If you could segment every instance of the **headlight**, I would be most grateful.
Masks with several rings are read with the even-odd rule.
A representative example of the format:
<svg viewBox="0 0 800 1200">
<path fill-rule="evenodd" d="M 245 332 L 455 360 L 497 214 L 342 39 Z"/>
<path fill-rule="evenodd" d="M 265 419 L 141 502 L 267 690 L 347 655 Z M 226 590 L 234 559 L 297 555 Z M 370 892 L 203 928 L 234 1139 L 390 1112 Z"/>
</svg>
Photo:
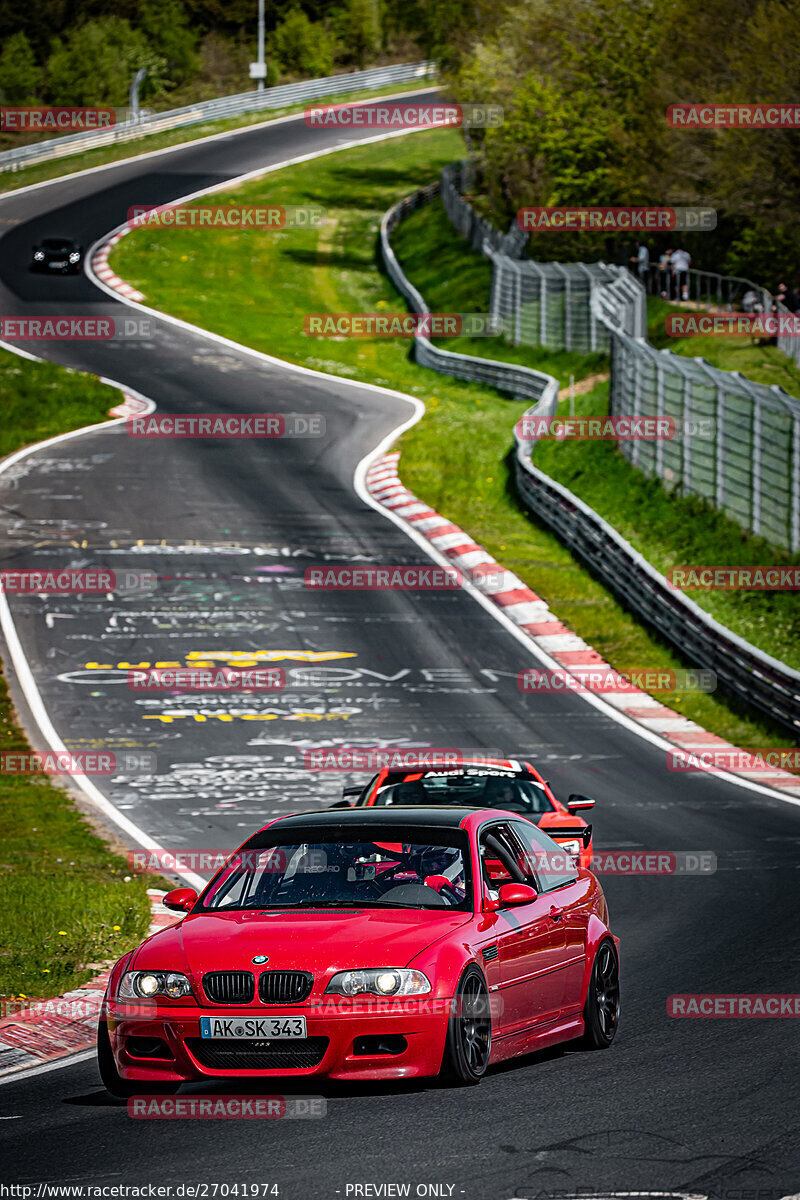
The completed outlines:
<svg viewBox="0 0 800 1200">
<path fill-rule="evenodd" d="M 45 256 L 43 251 L 37 250 L 34 254 L 34 259 L 38 261 L 42 261 Z"/>
<path fill-rule="evenodd" d="M 71 252 L 69 255 L 69 262 L 73 263 L 77 262 L 80 258 L 80 252 Z"/>
<path fill-rule="evenodd" d="M 124 974 L 119 986 L 118 999 L 125 1000 L 149 999 L 158 996 L 167 996 L 175 999 L 192 994 L 190 981 L 184 974 L 175 972 L 163 972 L 135 971 Z"/>
<path fill-rule="evenodd" d="M 338 972 L 330 981 L 325 992 L 349 996 L 353 996 L 368 993 L 384 996 L 404 996 L 428 994 L 431 990 L 430 981 L 421 971 L 409 969 L 380 968 Z"/>
</svg>

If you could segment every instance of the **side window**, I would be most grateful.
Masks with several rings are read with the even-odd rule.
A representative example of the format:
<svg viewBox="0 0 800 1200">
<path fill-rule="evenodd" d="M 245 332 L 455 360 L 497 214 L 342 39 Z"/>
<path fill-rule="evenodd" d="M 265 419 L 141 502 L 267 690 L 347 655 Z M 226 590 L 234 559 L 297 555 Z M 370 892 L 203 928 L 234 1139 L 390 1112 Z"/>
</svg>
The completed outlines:
<svg viewBox="0 0 800 1200">
<path fill-rule="evenodd" d="M 573 882 L 577 877 L 577 871 L 567 851 L 531 822 L 515 821 L 513 825 L 514 833 L 520 840 L 524 849 L 528 871 L 537 877 L 540 890 L 546 892 Z"/>
<path fill-rule="evenodd" d="M 484 883 L 495 899 L 502 884 L 514 882 L 526 882 L 529 877 L 526 867 L 525 857 L 516 841 L 510 832 L 507 824 L 494 824 L 482 830 L 479 843 L 480 847 L 481 871 Z"/>
</svg>

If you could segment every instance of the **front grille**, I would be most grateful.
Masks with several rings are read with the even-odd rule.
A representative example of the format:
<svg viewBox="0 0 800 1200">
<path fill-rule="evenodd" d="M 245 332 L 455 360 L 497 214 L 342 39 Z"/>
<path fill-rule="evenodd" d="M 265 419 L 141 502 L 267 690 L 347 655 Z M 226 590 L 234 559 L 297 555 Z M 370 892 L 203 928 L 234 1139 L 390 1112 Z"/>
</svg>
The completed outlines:
<svg viewBox="0 0 800 1200">
<path fill-rule="evenodd" d="M 263 1004 L 289 1004 L 304 1001 L 310 994 L 313 983 L 313 974 L 302 971 L 264 971 L 259 978 L 259 998 Z"/>
<path fill-rule="evenodd" d="M 213 1003 L 224 1004 L 247 1004 L 253 1001 L 255 993 L 254 975 L 250 971 L 221 971 L 206 973 L 203 978 L 203 986 L 206 994 Z"/>
<path fill-rule="evenodd" d="M 312 1037 L 295 1041 L 269 1040 L 239 1040 L 190 1038 L 186 1039 L 187 1047 L 201 1065 L 212 1069 L 229 1070 L 247 1069 L 280 1070 L 309 1068 L 319 1065 L 329 1045 L 328 1037 Z"/>
</svg>

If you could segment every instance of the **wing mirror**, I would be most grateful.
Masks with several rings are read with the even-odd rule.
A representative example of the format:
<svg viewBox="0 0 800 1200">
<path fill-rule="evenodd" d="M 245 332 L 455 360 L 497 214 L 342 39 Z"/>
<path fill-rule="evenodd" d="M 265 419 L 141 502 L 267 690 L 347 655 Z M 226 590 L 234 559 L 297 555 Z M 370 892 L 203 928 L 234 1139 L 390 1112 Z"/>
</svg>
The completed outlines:
<svg viewBox="0 0 800 1200">
<path fill-rule="evenodd" d="M 198 893 L 192 888 L 185 887 L 175 889 L 167 893 L 163 898 L 162 903 L 166 908 L 177 911 L 190 912 L 198 900 Z"/>
<path fill-rule="evenodd" d="M 595 800 L 580 794 L 571 794 L 568 799 L 567 806 L 570 812 L 576 812 L 593 808 L 595 804 Z"/>
<path fill-rule="evenodd" d="M 535 888 L 529 885 L 517 883 L 508 883 L 501 886 L 499 890 L 499 903 L 501 908 L 517 906 L 533 902 L 537 897 L 537 892 Z"/>
</svg>

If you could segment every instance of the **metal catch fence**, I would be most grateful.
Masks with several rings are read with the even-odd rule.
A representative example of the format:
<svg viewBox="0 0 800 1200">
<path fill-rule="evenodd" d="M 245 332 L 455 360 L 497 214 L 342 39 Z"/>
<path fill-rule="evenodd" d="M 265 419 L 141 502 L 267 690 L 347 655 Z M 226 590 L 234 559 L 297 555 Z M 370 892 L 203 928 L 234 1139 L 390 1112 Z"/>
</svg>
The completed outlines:
<svg viewBox="0 0 800 1200">
<path fill-rule="evenodd" d="M 778 386 L 754 383 L 740 374 L 713 367 L 703 359 L 655 349 L 646 341 L 647 319 L 645 286 L 624 268 L 600 263 L 539 263 L 511 255 L 500 247 L 501 235 L 487 236 L 479 249 L 492 263 L 491 314 L 513 343 L 611 354 L 610 405 L 614 416 L 664 416 L 674 418 L 679 436 L 670 441 L 620 441 L 619 449 L 639 470 L 662 479 L 667 488 L 700 496 L 748 530 L 792 552 L 800 548 L 800 402 Z M 692 303 L 732 309 L 741 306 L 748 291 L 764 313 L 773 309 L 771 293 L 746 279 L 689 269 L 688 291 Z M 463 163 L 450 165 L 443 176 L 449 213 L 459 231 L 469 224 L 472 209 L 457 192 L 469 181 L 469 167 Z M 650 290 L 674 295 L 674 281 L 652 266 L 647 284 Z M 800 339 L 782 338 L 777 345 L 800 362 Z"/>
</svg>

